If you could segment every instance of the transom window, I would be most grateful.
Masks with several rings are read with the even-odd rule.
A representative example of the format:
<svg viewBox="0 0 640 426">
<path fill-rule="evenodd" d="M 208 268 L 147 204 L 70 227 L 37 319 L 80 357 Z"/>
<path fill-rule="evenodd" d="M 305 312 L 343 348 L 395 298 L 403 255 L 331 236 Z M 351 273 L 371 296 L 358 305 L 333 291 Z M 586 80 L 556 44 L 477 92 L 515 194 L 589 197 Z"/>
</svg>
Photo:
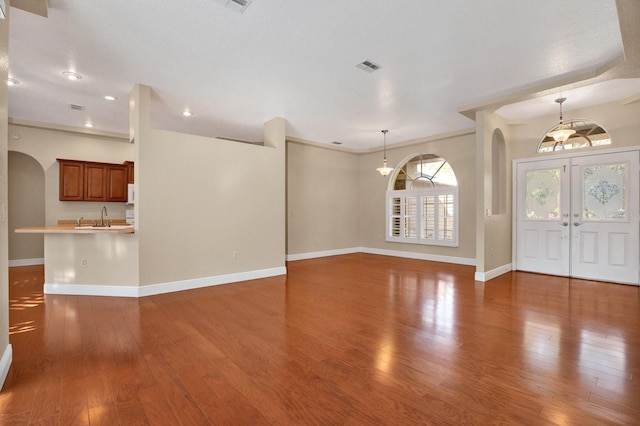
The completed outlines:
<svg viewBox="0 0 640 426">
<path fill-rule="evenodd" d="M 539 153 L 584 148 L 607 145 L 611 144 L 611 138 L 607 131 L 600 125 L 591 121 L 582 119 L 565 120 L 565 127 L 571 129 L 575 130 L 575 133 L 569 137 L 566 141 L 562 142 L 555 141 L 552 137 L 548 136 L 549 131 L 554 128 L 549 129 L 540 139 L 537 151 Z"/>
<path fill-rule="evenodd" d="M 449 163 L 442 157 L 432 154 L 418 154 L 410 157 L 397 171 L 391 189 L 387 191 L 386 240 L 392 242 L 452 246 L 458 246 L 458 189 L 455 174 Z"/>
</svg>

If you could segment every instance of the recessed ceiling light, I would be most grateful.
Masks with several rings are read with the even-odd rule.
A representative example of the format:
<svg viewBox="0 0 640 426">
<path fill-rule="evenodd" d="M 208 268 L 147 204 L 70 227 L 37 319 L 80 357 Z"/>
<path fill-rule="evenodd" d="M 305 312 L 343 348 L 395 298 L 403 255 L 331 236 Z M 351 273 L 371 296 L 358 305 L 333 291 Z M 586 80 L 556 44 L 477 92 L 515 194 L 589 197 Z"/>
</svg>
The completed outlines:
<svg viewBox="0 0 640 426">
<path fill-rule="evenodd" d="M 82 75 L 73 72 L 67 71 L 66 71 L 62 73 L 67 79 L 73 81 L 80 80 L 82 79 Z"/>
<path fill-rule="evenodd" d="M 8 86 L 12 86 L 17 85 L 20 83 L 18 80 L 12 78 L 8 78 L 7 83 Z"/>
<path fill-rule="evenodd" d="M 188 110 L 184 110 L 182 114 L 184 115 L 182 116 L 188 117 L 192 116 L 192 112 Z"/>
<path fill-rule="evenodd" d="M 94 125 L 90 122 L 86 122 L 84 125 L 85 127 L 90 128 L 94 127 Z"/>
<path fill-rule="evenodd" d="M 104 99 L 108 100 L 109 101 L 113 101 L 117 99 L 116 97 L 110 95 L 106 95 L 105 97 L 104 95 Z"/>
</svg>

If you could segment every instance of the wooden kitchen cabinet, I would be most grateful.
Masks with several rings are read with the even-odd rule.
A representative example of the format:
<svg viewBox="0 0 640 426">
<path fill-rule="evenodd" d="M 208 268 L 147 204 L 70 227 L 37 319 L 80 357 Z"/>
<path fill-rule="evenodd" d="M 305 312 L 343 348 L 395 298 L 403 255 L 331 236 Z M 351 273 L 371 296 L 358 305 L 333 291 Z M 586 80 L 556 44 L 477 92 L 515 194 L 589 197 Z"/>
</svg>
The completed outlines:
<svg viewBox="0 0 640 426">
<path fill-rule="evenodd" d="M 127 170 L 127 183 L 130 184 L 136 183 L 134 181 L 134 162 L 130 161 L 125 161 L 124 164 L 126 166 Z"/>
<path fill-rule="evenodd" d="M 62 160 L 58 159 L 60 171 L 59 174 L 59 199 L 62 201 L 84 201 L 84 162 L 69 160 Z"/>
<path fill-rule="evenodd" d="M 84 201 L 106 201 L 107 195 L 107 181 L 106 177 L 107 173 L 107 169 L 105 164 L 97 163 L 85 163 L 84 172 Z"/>
<path fill-rule="evenodd" d="M 60 167 L 60 190 L 59 197 L 61 201 L 89 201 L 112 202 L 127 202 L 127 192 L 128 170 L 126 165 L 120 164 L 103 163 L 58 159 Z"/>
<path fill-rule="evenodd" d="M 114 202 L 127 202 L 127 197 L 128 171 L 126 165 L 121 165 L 109 164 L 107 167 L 107 177 L 106 181 L 107 185 L 107 201 Z"/>
</svg>

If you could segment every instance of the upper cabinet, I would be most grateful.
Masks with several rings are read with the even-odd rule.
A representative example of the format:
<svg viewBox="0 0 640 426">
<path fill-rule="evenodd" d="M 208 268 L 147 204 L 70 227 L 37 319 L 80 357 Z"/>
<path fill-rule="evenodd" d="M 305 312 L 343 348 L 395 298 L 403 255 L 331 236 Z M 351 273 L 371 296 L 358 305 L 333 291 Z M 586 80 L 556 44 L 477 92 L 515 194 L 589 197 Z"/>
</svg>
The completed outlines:
<svg viewBox="0 0 640 426">
<path fill-rule="evenodd" d="M 127 186 L 130 174 L 133 176 L 133 165 L 119 164 L 88 162 L 73 160 L 58 159 L 60 170 L 60 182 L 59 197 L 61 201 L 90 201 L 127 202 Z"/>
<path fill-rule="evenodd" d="M 134 162 L 130 161 L 127 161 L 123 163 L 126 166 L 127 170 L 127 183 L 132 184 L 134 183 Z"/>
<path fill-rule="evenodd" d="M 85 163 L 84 168 L 84 201 L 107 201 L 107 171 L 106 164 L 96 163 Z"/>
<path fill-rule="evenodd" d="M 67 160 L 62 160 L 58 159 L 60 171 L 59 182 L 59 199 L 62 201 L 84 201 L 84 163 L 79 161 Z"/>
<path fill-rule="evenodd" d="M 121 165 L 109 164 L 106 168 L 107 201 L 120 202 L 127 202 L 127 190 L 128 178 L 127 169 L 126 165 Z"/>
</svg>

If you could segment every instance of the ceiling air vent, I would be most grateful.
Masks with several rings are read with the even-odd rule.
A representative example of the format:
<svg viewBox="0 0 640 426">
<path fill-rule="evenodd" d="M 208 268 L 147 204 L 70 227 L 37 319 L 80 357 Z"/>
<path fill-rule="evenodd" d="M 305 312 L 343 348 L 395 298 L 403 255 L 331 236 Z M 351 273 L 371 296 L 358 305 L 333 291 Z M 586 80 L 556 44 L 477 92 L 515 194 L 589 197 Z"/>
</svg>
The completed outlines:
<svg viewBox="0 0 640 426">
<path fill-rule="evenodd" d="M 79 111 L 84 111 L 84 106 L 80 105 L 73 104 L 69 104 L 69 108 L 72 110 Z"/>
<path fill-rule="evenodd" d="M 240 13 L 243 13 L 247 7 L 251 4 L 252 0 L 228 0 L 227 3 L 227 7 L 228 7 Z"/>
<path fill-rule="evenodd" d="M 366 60 L 356 65 L 356 67 L 370 73 L 375 71 L 381 68 L 382 67 L 368 60 Z"/>
</svg>

